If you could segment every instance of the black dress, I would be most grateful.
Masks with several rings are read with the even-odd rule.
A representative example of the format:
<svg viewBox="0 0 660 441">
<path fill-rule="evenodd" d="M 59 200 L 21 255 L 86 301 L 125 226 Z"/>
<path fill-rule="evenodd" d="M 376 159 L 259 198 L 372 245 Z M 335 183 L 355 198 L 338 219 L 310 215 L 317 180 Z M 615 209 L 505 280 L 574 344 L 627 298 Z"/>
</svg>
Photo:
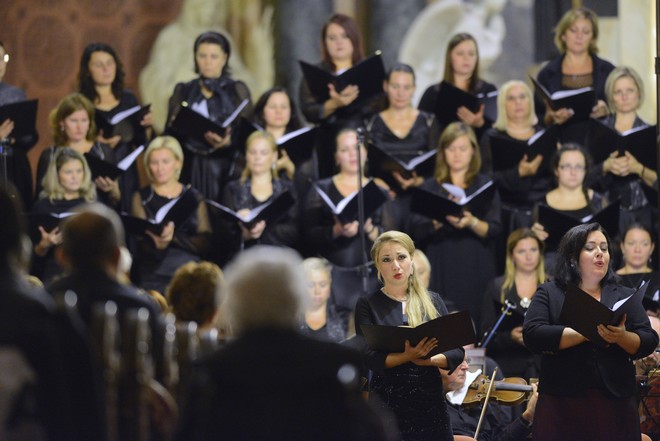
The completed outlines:
<svg viewBox="0 0 660 441">
<path fill-rule="evenodd" d="M 161 293 L 165 293 L 166 288 L 175 271 L 182 265 L 191 261 L 200 261 L 207 251 L 211 232 L 206 205 L 202 196 L 198 191 L 190 187 L 184 187 L 180 197 L 194 197 L 198 202 L 197 210 L 191 213 L 188 218 L 179 225 L 175 225 L 174 238 L 166 249 L 158 250 L 155 246 L 152 239 L 146 235 L 138 238 L 138 251 L 137 262 L 140 280 L 140 286 L 148 290 L 155 290 Z M 155 193 L 150 186 L 142 189 L 134 195 L 133 202 L 132 215 L 139 217 L 142 211 L 146 213 L 146 219 L 153 220 L 157 211 L 171 200 Z"/>
<path fill-rule="evenodd" d="M 178 138 L 184 148 L 184 163 L 180 181 L 189 184 L 203 194 L 204 198 L 219 202 L 226 183 L 239 177 L 243 167 L 244 146 L 236 145 L 237 141 L 243 138 L 237 132 L 237 118 L 232 125 L 232 145 L 218 149 L 213 149 L 209 144 L 185 137 L 177 133 L 170 133 Z M 244 83 L 225 76 L 213 80 L 197 78 L 186 83 L 177 83 L 169 102 L 167 124 L 171 123 L 182 102 L 186 102 L 191 106 L 195 104 L 206 103 L 209 119 L 220 124 L 233 112 L 244 99 L 250 99 L 250 91 Z M 241 116 L 250 119 L 253 107 L 249 103 L 241 112 Z M 213 91 L 213 95 L 209 99 L 203 95 L 201 86 L 202 80 L 208 89 Z M 172 132 L 169 128 L 165 132 Z"/>
<path fill-rule="evenodd" d="M 7 179 L 15 185 L 21 198 L 24 209 L 28 211 L 33 202 L 33 196 L 32 189 L 33 185 L 32 178 L 32 172 L 27 153 L 36 143 L 38 139 L 37 132 L 15 139 L 13 144 L 7 148 L 5 158 L 7 166 Z M 0 106 L 11 104 L 16 102 L 25 101 L 27 97 L 22 89 L 7 84 L 0 81 Z M 3 170 L 0 168 L 0 178 L 3 178 Z"/>
<path fill-rule="evenodd" d="M 435 111 L 439 97 L 442 81 L 428 87 L 422 96 L 419 103 L 418 108 L 430 113 L 435 113 Z M 483 94 L 485 95 L 498 89 L 494 85 L 483 80 L 478 80 L 473 90 L 468 91 L 473 95 Z M 479 128 L 473 128 L 478 139 L 480 139 L 486 131 L 492 126 L 493 122 L 484 116 L 484 125 Z M 441 130 L 444 130 L 445 126 L 441 126 Z"/>
<path fill-rule="evenodd" d="M 139 177 L 138 173 L 137 162 L 135 162 L 120 176 L 119 183 L 121 192 L 120 211 L 125 212 L 130 212 L 131 195 L 139 189 Z M 132 92 L 125 90 L 121 94 L 118 105 L 109 110 L 105 110 L 95 109 L 96 114 L 101 116 L 109 121 L 118 113 L 132 108 L 139 105 L 137 98 Z M 115 157 L 118 162 L 123 159 L 143 143 L 147 142 L 145 133 L 143 128 L 143 133 L 134 135 L 133 139 L 126 140 L 122 139 L 114 148 Z"/>
<path fill-rule="evenodd" d="M 474 210 L 472 214 L 489 225 L 487 237 L 482 239 L 470 229 L 455 229 L 444 219 L 438 220 L 444 224 L 438 231 L 434 229 L 431 219 L 417 215 L 411 221 L 411 235 L 419 247 L 425 246 L 425 250 L 431 265 L 431 277 L 430 288 L 444 296 L 456 306 L 458 310 L 469 310 L 477 329 L 480 329 L 480 318 L 482 301 L 488 282 L 496 276 L 493 248 L 494 240 L 501 232 L 500 198 L 496 191 L 492 203 L 478 211 Z M 468 196 L 491 180 L 485 175 L 479 174 L 465 191 Z M 446 190 L 434 179 L 428 179 L 422 188 L 441 195 Z"/>
<path fill-rule="evenodd" d="M 405 324 L 401 303 L 391 299 L 379 290 L 358 299 L 355 311 L 356 332 L 363 345 L 363 357 L 367 366 L 372 372 L 370 384 L 370 399 L 375 399 L 377 403 L 393 412 L 404 440 L 421 441 L 425 440 L 442 441 L 451 441 L 453 437 L 440 373 L 436 367 L 428 366 L 419 366 L 411 362 L 387 369 L 384 364 L 388 354 L 371 350 L 364 341 L 361 329 L 362 324 L 397 326 Z M 442 353 L 447 357 L 449 370 L 452 371 L 463 361 L 464 351 L 461 347 Z M 430 292 L 433 303 L 441 316 L 448 314 L 447 308 L 438 294 Z"/>
<path fill-rule="evenodd" d="M 349 314 L 346 312 L 338 312 L 336 307 L 333 305 L 328 303 L 326 306 L 326 324 L 321 327 L 321 328 L 314 330 L 308 326 L 305 321 L 301 326 L 301 332 L 309 337 L 319 340 L 339 343 L 346 339 L 348 331 Z"/>
<path fill-rule="evenodd" d="M 603 174 L 603 161 L 591 167 L 590 175 L 595 178 L 592 187 L 606 196 L 608 200 L 613 201 L 620 197 L 619 232 L 625 231 L 629 225 L 636 222 L 644 225 L 653 230 L 654 219 L 652 207 L 656 205 L 656 201 L 648 201 L 642 188 L 643 182 L 637 174 L 630 174 L 626 176 L 617 176 L 611 173 Z M 611 114 L 601 121 L 608 127 L 615 129 L 616 115 Z M 590 152 L 595 152 L 606 146 L 595 145 L 596 141 L 590 137 L 586 142 Z M 632 128 L 640 128 L 649 125 L 640 118 L 636 117 Z M 600 124 L 594 120 L 591 124 Z"/>
<path fill-rule="evenodd" d="M 359 234 L 350 238 L 342 236 L 333 239 L 332 234 L 335 216 L 332 211 L 315 189 L 309 191 L 304 212 L 304 223 L 306 227 L 303 232 L 305 240 L 313 255 L 321 256 L 327 259 L 332 265 L 332 287 L 331 302 L 335 304 L 339 310 L 345 310 L 352 311 L 358 296 L 365 294 L 362 284 L 362 269 L 365 255 L 369 271 L 366 293 L 373 291 L 377 286 L 376 272 L 369 256 L 372 243 L 366 236 L 366 249 L 363 250 Z M 336 204 L 344 198 L 330 177 L 319 181 L 316 185 Z M 381 213 L 379 209 L 371 218 L 373 226 L 381 227 Z"/>
<path fill-rule="evenodd" d="M 393 133 L 379 114 L 375 115 L 367 121 L 366 126 L 368 142 L 377 146 L 387 153 L 403 161 L 407 162 L 424 153 L 437 148 L 439 136 L 439 127 L 435 118 L 432 114 L 420 111 L 410 131 L 402 138 Z M 392 176 L 384 174 L 381 178 L 397 193 L 397 197 L 388 206 L 392 211 L 383 219 L 385 230 L 394 230 L 405 231 L 407 227 L 407 222 L 410 212 L 410 204 L 411 200 L 409 192 L 403 190 Z M 426 179 L 431 175 L 420 175 Z M 372 166 L 378 166 L 371 161 Z"/>
<path fill-rule="evenodd" d="M 296 204 L 272 222 L 267 224 L 261 236 L 255 240 L 244 240 L 240 227 L 237 222 L 223 222 L 217 225 L 223 228 L 223 233 L 226 237 L 228 246 L 232 255 L 252 246 L 260 244 L 296 248 L 299 240 L 298 208 Z M 296 195 L 293 183 L 286 179 L 274 179 L 272 183 L 273 193 L 267 200 L 259 201 L 251 192 L 251 180 L 247 179 L 244 183 L 239 180 L 229 182 L 225 188 L 222 204 L 234 211 L 245 209 L 253 209 L 270 201 L 288 191 L 295 199 Z"/>
<path fill-rule="evenodd" d="M 512 341 L 510 334 L 513 327 L 522 326 L 524 316 L 530 304 L 518 296 L 515 281 L 513 285 L 505 294 L 505 299 L 516 306 L 507 318 L 502 320 L 501 325 L 492 337 L 487 346 L 488 355 L 494 359 L 501 368 L 505 377 L 538 378 L 540 370 L 540 357 L 534 354 L 524 346 Z M 501 289 L 504 282 L 504 275 L 494 279 L 489 283 L 483 304 L 482 321 L 482 336 L 491 329 L 502 314 Z"/>
<path fill-rule="evenodd" d="M 573 75 L 564 75 L 562 72 L 562 64 L 565 54 L 560 56 L 548 62 L 539 72 L 537 78 L 538 82 L 548 90 L 551 94 L 560 90 L 576 89 L 576 88 L 589 86 L 593 87 L 596 95 L 596 99 L 606 101 L 605 91 L 604 88 L 607 77 L 614 67 L 611 63 L 598 57 L 595 55 L 591 55 L 593 67 L 591 75 L 584 78 L 582 84 L 577 84 Z M 583 146 L 589 132 L 590 123 L 588 120 L 576 121 L 570 119 L 559 126 L 560 130 L 560 140 L 563 142 L 576 142 Z M 539 121 L 544 121 L 546 106 L 542 99 L 536 93 L 535 100 L 535 108 Z"/>
</svg>

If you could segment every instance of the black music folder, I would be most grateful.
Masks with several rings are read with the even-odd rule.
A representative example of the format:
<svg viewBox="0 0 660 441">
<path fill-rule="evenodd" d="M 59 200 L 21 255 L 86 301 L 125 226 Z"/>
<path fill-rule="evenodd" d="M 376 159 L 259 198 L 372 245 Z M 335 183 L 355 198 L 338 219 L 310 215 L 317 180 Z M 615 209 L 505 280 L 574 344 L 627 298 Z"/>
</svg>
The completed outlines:
<svg viewBox="0 0 660 441">
<path fill-rule="evenodd" d="M 416 172 L 418 176 L 431 176 L 435 167 L 437 150 L 435 149 L 425 152 L 408 161 L 404 161 L 387 152 L 374 143 L 368 143 L 367 146 L 370 171 L 373 175 L 386 178 L 391 178 L 391 173 L 396 172 L 400 173 L 404 179 L 409 179 L 413 176 L 413 172 Z"/>
<path fill-rule="evenodd" d="M 358 202 L 357 191 L 341 200 L 335 205 L 328 195 L 317 186 L 314 187 L 323 201 L 332 211 L 337 217 L 342 224 L 350 223 L 358 219 Z M 375 213 L 387 200 L 387 196 L 384 191 L 371 179 L 363 188 L 364 211 L 365 221 Z"/>
<path fill-rule="evenodd" d="M 550 164 L 553 156 L 557 150 L 558 132 L 557 125 L 553 125 L 538 132 L 527 141 L 513 139 L 496 132 L 490 139 L 492 162 L 494 171 L 500 171 L 517 168 L 520 161 L 526 154 L 529 161 L 533 160 L 537 155 L 542 155 L 543 159 L 538 171 L 539 174 L 547 174 L 552 173 Z"/>
<path fill-rule="evenodd" d="M 117 135 L 121 135 L 122 141 L 137 144 L 142 144 L 146 143 L 146 137 L 145 128 L 140 124 L 145 115 L 150 112 L 151 103 L 143 106 L 135 106 L 123 111 L 119 112 L 109 119 L 98 112 L 95 113 L 95 120 L 98 130 L 103 130 L 103 138 L 110 138 Z"/>
<path fill-rule="evenodd" d="M 277 140 L 278 150 L 285 150 L 292 162 L 297 166 L 311 159 L 314 149 L 316 145 L 318 130 L 316 127 L 304 127 L 286 134 Z"/>
<path fill-rule="evenodd" d="M 596 163 L 604 162 L 614 150 L 618 152 L 617 156 L 623 156 L 626 151 L 630 152 L 638 161 L 648 168 L 657 169 L 656 125 L 648 125 L 631 129 L 620 133 L 615 129 L 608 126 L 600 120 L 593 120 L 589 140 L 589 150 Z"/>
<path fill-rule="evenodd" d="M 10 136 L 16 139 L 36 133 L 36 121 L 38 106 L 38 100 L 36 99 L 16 102 L 0 106 L 0 124 L 10 118 L 14 123 L 14 128 Z M 20 144 L 15 145 L 20 147 Z"/>
<path fill-rule="evenodd" d="M 496 104 L 498 92 L 494 91 L 487 94 L 480 94 L 474 95 L 459 88 L 446 81 L 442 81 L 439 88 L 439 93 L 436 102 L 436 107 L 434 112 L 440 124 L 445 126 L 452 122 L 458 121 L 457 111 L 461 107 L 465 107 L 472 112 L 475 113 L 479 111 L 481 104 L 485 105 L 484 116 L 494 121 L 497 115 L 497 106 Z"/>
<path fill-rule="evenodd" d="M 553 247 L 557 247 L 561 239 L 567 231 L 574 227 L 585 223 L 598 222 L 607 232 L 610 237 L 615 237 L 618 232 L 619 216 L 619 210 L 620 200 L 615 200 L 606 207 L 595 213 L 582 218 L 578 218 L 561 211 L 556 210 L 544 204 L 538 204 L 538 223 L 540 223 L 548 234 L 548 238 L 544 241 Z"/>
<path fill-rule="evenodd" d="M 226 136 L 227 129 L 249 102 L 249 99 L 245 98 L 235 109 L 221 124 L 216 123 L 194 109 L 186 101 L 182 102 L 171 124 L 171 129 L 178 133 L 195 139 L 205 144 L 209 144 L 204 136 L 206 132 L 213 132 L 222 137 Z"/>
<path fill-rule="evenodd" d="M 88 153 L 84 154 L 91 171 L 92 179 L 99 177 L 107 177 L 113 180 L 116 179 L 124 173 L 135 161 L 144 149 L 144 145 L 141 145 L 123 159 L 116 165 L 110 162 L 106 161 Z"/>
<path fill-rule="evenodd" d="M 170 221 L 174 223 L 175 229 L 187 220 L 198 209 L 198 201 L 193 192 L 185 190 L 183 194 L 178 197 L 173 199 L 158 210 L 153 219 L 146 219 L 140 218 L 124 213 L 120 215 L 125 229 L 128 234 L 133 234 L 137 235 L 146 234 L 147 230 L 157 235 L 161 235 L 163 229 Z"/>
<path fill-rule="evenodd" d="M 359 325 L 369 346 L 372 350 L 388 353 L 399 353 L 404 351 L 406 339 L 413 346 L 417 345 L 423 338 L 428 337 L 436 338 L 439 344 L 425 358 L 453 349 L 459 348 L 465 345 L 476 343 L 476 335 L 470 314 L 466 311 L 461 311 L 442 316 L 414 327 L 365 324 Z"/>
<path fill-rule="evenodd" d="M 495 187 L 492 180 L 488 182 L 468 196 L 464 196 L 457 201 L 452 200 L 449 196 L 437 193 L 418 187 L 411 188 L 412 199 L 411 202 L 411 211 L 412 211 L 432 219 L 443 221 L 447 215 L 461 217 L 466 209 L 476 215 L 483 215 L 487 210 L 493 198 L 495 191 Z"/>
<path fill-rule="evenodd" d="M 322 103 L 329 99 L 328 84 L 332 83 L 335 87 L 336 91 L 341 92 L 347 85 L 356 85 L 359 89 L 359 96 L 357 101 L 362 101 L 377 95 L 383 92 L 383 81 L 387 78 L 380 51 L 377 51 L 374 55 L 362 61 L 340 74 L 336 75 L 309 63 L 299 60 L 303 75 L 310 91 L 312 95 L 318 103 Z"/>
<path fill-rule="evenodd" d="M 574 284 L 568 285 L 559 319 L 559 322 L 572 328 L 587 338 L 593 343 L 600 346 L 608 345 L 600 336 L 597 331 L 597 326 L 601 324 L 608 325 L 618 325 L 623 315 L 640 306 L 649 283 L 647 282 L 641 286 L 631 295 L 615 303 L 611 309 L 600 302 Z"/>
<path fill-rule="evenodd" d="M 561 90 L 551 93 L 534 78 L 530 76 L 535 92 L 555 111 L 562 108 L 568 108 L 573 109 L 574 114 L 570 119 L 574 121 L 581 120 L 587 120 L 592 112 L 594 106 L 596 105 L 597 101 L 594 89 L 589 87 L 571 90 Z"/>
<path fill-rule="evenodd" d="M 228 219 L 242 223 L 246 228 L 250 229 L 258 222 L 264 220 L 267 224 L 275 221 L 282 216 L 294 205 L 295 201 L 291 193 L 287 191 L 254 208 L 246 215 L 240 215 L 235 211 L 223 205 L 211 200 L 205 200 L 210 207 L 214 208 Z"/>
<path fill-rule="evenodd" d="M 29 228 L 29 235 L 34 244 L 38 243 L 41 239 L 41 233 L 39 230 L 40 225 L 48 232 L 50 232 L 60 225 L 63 220 L 78 213 L 74 212 L 64 212 L 62 213 L 27 213 L 26 215 Z"/>
</svg>

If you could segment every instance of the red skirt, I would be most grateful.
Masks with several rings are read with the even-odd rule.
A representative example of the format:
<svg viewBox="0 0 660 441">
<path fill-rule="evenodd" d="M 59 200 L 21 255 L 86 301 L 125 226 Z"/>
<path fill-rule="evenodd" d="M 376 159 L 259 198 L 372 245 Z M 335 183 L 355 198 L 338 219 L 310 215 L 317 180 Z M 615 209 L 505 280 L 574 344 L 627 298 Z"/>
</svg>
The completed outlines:
<svg viewBox="0 0 660 441">
<path fill-rule="evenodd" d="M 539 394 L 533 425 L 533 432 L 532 437 L 534 441 L 558 441 L 587 440 L 610 441 L 640 441 L 641 437 L 639 416 L 635 397 L 625 398 L 616 398 L 599 389 L 588 389 L 584 396 L 556 396 L 544 394 Z"/>
</svg>

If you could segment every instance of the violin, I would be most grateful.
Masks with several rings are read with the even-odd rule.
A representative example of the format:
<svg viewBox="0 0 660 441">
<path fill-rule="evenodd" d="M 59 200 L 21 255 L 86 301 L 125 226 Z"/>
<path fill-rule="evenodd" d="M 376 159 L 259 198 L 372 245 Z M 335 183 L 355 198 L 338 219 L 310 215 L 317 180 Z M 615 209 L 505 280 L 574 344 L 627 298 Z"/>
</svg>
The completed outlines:
<svg viewBox="0 0 660 441">
<path fill-rule="evenodd" d="M 490 393 L 490 400 L 493 400 L 502 405 L 513 406 L 520 404 L 525 401 L 528 400 L 533 390 L 532 386 L 528 384 L 525 379 L 518 377 L 510 377 L 500 381 L 495 381 L 492 389 Z M 467 407 L 484 404 L 491 381 L 487 375 L 482 374 L 470 385 L 462 404 Z"/>
</svg>

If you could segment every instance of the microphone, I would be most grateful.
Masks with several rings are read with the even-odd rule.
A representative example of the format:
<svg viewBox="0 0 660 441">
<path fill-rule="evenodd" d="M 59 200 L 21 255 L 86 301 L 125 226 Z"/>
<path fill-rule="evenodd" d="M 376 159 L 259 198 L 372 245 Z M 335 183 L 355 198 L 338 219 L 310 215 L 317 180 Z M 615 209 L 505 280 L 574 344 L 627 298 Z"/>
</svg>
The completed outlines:
<svg viewBox="0 0 660 441">
<path fill-rule="evenodd" d="M 358 144 L 363 146 L 365 137 L 364 129 L 363 127 L 359 127 L 356 129 Z"/>
</svg>

